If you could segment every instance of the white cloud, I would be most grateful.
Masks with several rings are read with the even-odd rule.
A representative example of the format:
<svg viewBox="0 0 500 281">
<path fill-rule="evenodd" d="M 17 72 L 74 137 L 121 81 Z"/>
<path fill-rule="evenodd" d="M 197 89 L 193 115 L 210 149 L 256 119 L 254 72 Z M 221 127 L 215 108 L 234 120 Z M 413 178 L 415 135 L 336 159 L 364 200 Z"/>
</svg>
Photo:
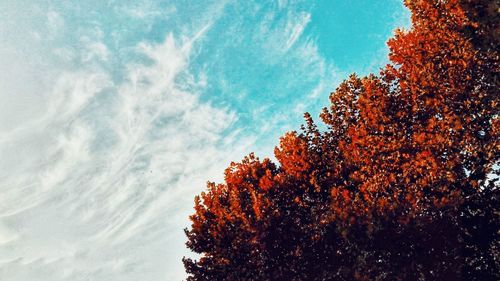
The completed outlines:
<svg viewBox="0 0 500 281">
<path fill-rule="evenodd" d="M 183 246 L 185 239 L 182 229 L 187 223 L 193 196 L 203 189 L 207 179 L 219 180 L 228 161 L 240 158 L 244 143 L 237 143 L 235 136 L 223 137 L 236 118 L 234 113 L 200 101 L 198 94 L 205 81 L 197 82 L 186 71 L 191 48 L 199 34 L 190 39 L 180 41 L 169 35 L 163 43 L 155 45 L 144 43 L 137 48 L 150 62 L 146 64 L 128 64 L 125 79 L 118 83 L 99 63 L 110 55 L 104 42 L 85 38 L 87 49 L 81 50 L 82 62 L 89 62 L 87 67 L 74 71 L 61 71 L 50 91 L 42 95 L 48 100 L 37 105 L 44 107 L 36 119 L 16 123 L 15 129 L 3 132 L 0 143 L 0 280 L 22 280 L 179 280 L 185 275 L 180 259 L 188 253 Z"/>
<path fill-rule="evenodd" d="M 256 32 L 253 34 L 258 43 L 258 41 L 262 40 L 262 44 L 266 51 L 271 51 L 273 54 L 272 59 L 276 61 L 276 55 L 279 58 L 289 51 L 295 44 L 301 36 L 304 30 L 310 21 L 311 19 L 311 14 L 307 12 L 290 9 L 284 18 L 280 18 L 277 12 L 273 10 L 266 12 Z"/>
<path fill-rule="evenodd" d="M 47 18 L 48 36 L 53 37 L 58 36 L 56 35 L 60 34 L 61 28 L 64 28 L 64 19 L 55 11 L 49 11 L 47 14 Z"/>
<path fill-rule="evenodd" d="M 279 9 L 282 9 L 287 6 L 288 3 L 287 2 L 289 1 L 285 0 L 277 0 Z"/>
<path fill-rule="evenodd" d="M 287 50 L 292 47 L 297 40 L 300 36 L 309 22 L 311 17 L 312 16 L 308 13 L 302 12 L 297 17 L 294 22 L 287 22 L 287 25 L 285 30 L 285 34 L 288 34 L 288 38 L 286 41 L 285 46 L 285 50 Z"/>
</svg>

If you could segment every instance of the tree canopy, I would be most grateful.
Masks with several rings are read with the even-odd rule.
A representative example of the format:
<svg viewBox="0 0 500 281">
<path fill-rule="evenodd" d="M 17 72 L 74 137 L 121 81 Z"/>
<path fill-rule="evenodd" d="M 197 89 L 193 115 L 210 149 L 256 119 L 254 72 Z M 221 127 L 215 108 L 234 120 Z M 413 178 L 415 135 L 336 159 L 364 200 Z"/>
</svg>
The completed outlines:
<svg viewBox="0 0 500 281">
<path fill-rule="evenodd" d="M 322 111 L 320 118 L 327 128 L 319 130 L 310 114 L 305 113 L 305 123 L 299 131 L 286 133 L 275 150 L 276 164 L 268 159 L 260 160 L 251 153 L 239 163 L 233 163 L 225 170 L 225 183 L 209 183 L 206 191 L 195 198 L 195 213 L 191 216 L 192 226 L 186 230 L 189 248 L 200 255 L 199 260 L 183 259 L 190 280 L 500 280 L 499 199 L 498 188 L 500 145 L 499 94 L 500 2 L 491 0 L 409 0 L 404 2 L 412 14 L 412 27 L 408 30 L 396 30 L 394 37 L 388 41 L 390 63 L 376 75 L 360 77 L 353 74 L 330 93 L 330 105 Z"/>
</svg>

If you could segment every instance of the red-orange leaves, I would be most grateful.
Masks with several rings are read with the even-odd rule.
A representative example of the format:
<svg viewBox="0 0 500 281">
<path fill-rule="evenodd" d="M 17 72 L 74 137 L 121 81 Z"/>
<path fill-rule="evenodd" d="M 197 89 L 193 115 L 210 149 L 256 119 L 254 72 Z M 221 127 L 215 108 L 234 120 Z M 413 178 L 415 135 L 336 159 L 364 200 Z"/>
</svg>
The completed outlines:
<svg viewBox="0 0 500 281">
<path fill-rule="evenodd" d="M 296 132 L 290 132 L 281 138 L 280 143 L 280 147 L 275 149 L 275 155 L 279 162 L 281 166 L 281 168 L 287 175 L 297 179 L 298 180 L 305 179 L 309 176 L 309 172 L 312 163 L 309 162 L 308 155 L 308 145 L 305 139 L 297 135 Z"/>
<path fill-rule="evenodd" d="M 500 58 L 500 3 L 489 0 L 406 0 L 406 4 L 412 12 L 412 27 L 408 30 L 398 30 L 389 42 L 391 64 L 382 69 L 379 76 L 358 77 L 353 74 L 330 94 L 330 105 L 319 115 L 327 128 L 320 131 L 309 114 L 305 114 L 305 123 L 300 133 L 291 132 L 284 135 L 275 151 L 279 168 L 267 159 L 259 161 L 252 153 L 240 163 L 232 163 L 226 171 L 224 184 L 208 183 L 208 191 L 195 199 L 195 214 L 191 216 L 192 226 L 188 234 L 188 247 L 203 256 L 197 261 L 184 260 L 190 281 L 205 280 L 500 280 L 498 265 L 498 252 L 493 245 L 498 245 L 498 185 L 500 158 L 499 80 Z"/>
<path fill-rule="evenodd" d="M 229 167 L 225 170 L 225 180 L 227 185 L 231 187 L 235 187 L 239 189 L 247 188 L 255 188 L 259 186 L 259 181 L 264 177 L 266 182 L 266 180 L 271 181 L 276 173 L 276 166 L 267 158 L 261 162 L 257 159 L 252 152 L 249 156 L 245 157 L 241 163 L 231 163 Z"/>
<path fill-rule="evenodd" d="M 265 191 L 269 190 L 275 184 L 274 177 L 271 170 L 266 170 L 265 174 L 260 178 L 259 183 L 260 188 Z"/>
</svg>

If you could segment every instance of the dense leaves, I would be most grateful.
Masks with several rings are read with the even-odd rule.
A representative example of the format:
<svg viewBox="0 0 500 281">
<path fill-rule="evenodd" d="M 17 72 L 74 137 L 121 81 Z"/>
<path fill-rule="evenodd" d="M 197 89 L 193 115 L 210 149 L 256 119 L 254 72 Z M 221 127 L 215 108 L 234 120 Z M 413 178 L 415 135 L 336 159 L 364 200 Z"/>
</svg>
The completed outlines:
<svg viewBox="0 0 500 281">
<path fill-rule="evenodd" d="M 209 183 L 207 192 L 196 198 L 191 228 L 186 231 L 188 248 L 201 255 L 198 260 L 184 259 L 189 280 L 500 280 L 499 195 L 497 182 L 500 153 L 499 87 L 500 3 L 492 0 L 417 0 L 404 2 L 412 13 L 412 29 L 398 30 L 389 42 L 391 64 L 382 69 L 378 76 L 359 77 L 352 75 L 330 95 L 331 104 L 320 116 L 327 129 L 319 130 L 309 114 L 305 115 L 306 123 L 300 132 L 291 132 L 284 135 L 274 153 L 280 165 L 276 165 L 267 159 L 261 161 L 252 154 L 239 163 L 233 163 L 226 171 L 224 184 Z"/>
</svg>

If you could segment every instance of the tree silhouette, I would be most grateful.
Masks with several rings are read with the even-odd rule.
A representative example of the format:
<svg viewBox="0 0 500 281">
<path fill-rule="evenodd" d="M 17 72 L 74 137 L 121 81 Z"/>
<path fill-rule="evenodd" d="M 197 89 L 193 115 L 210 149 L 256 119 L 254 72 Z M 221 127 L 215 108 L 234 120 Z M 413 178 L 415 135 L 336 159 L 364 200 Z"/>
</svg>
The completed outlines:
<svg viewBox="0 0 500 281">
<path fill-rule="evenodd" d="M 359 78 L 353 74 L 330 95 L 331 105 L 319 115 L 328 129 L 319 130 L 309 114 L 305 113 L 305 124 L 299 132 L 291 132 L 284 135 L 274 153 L 280 165 L 276 165 L 268 159 L 261 161 L 251 154 L 240 163 L 232 163 L 225 173 L 225 184 L 208 183 L 208 190 L 195 198 L 195 213 L 191 216 L 192 226 L 187 232 L 189 249 L 201 255 L 198 260 L 183 259 L 189 280 L 500 280 L 500 263 L 498 171 L 500 152 L 499 90 L 500 2 L 491 0 L 416 0 L 404 2 L 412 14 L 411 30 L 397 30 L 394 37 L 388 41 L 390 63 L 377 75 Z"/>
</svg>

